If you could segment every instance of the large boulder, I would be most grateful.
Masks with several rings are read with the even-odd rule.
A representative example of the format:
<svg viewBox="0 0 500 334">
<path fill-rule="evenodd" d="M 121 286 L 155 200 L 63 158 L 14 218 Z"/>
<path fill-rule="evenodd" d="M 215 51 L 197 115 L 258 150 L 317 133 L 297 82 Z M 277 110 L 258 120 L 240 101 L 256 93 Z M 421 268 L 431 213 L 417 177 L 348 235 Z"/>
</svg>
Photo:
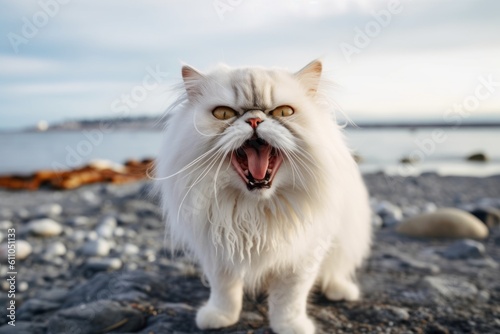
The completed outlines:
<svg viewBox="0 0 500 334">
<path fill-rule="evenodd" d="M 415 237 L 457 238 L 463 238 L 482 239 L 487 237 L 488 233 L 488 229 L 481 221 L 471 214 L 465 211 L 453 208 L 443 208 L 430 213 L 426 213 L 407 219 L 397 227 L 397 231 L 402 234 Z"/>
</svg>

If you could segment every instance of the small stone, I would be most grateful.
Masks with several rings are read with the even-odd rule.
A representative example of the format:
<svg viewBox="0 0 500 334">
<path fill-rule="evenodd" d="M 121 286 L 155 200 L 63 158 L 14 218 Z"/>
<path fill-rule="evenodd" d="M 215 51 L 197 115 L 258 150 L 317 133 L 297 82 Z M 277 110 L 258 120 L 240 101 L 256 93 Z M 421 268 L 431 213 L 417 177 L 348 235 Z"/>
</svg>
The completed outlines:
<svg viewBox="0 0 500 334">
<path fill-rule="evenodd" d="M 489 157 L 484 153 L 482 152 L 479 152 L 472 154 L 467 157 L 466 160 L 469 161 L 484 162 L 489 161 Z"/>
<path fill-rule="evenodd" d="M 440 209 L 432 213 L 425 213 L 408 219 L 397 227 L 397 231 L 402 234 L 415 237 L 469 238 L 478 239 L 484 239 L 488 234 L 488 230 L 484 224 L 471 214 L 462 210 L 451 208 Z"/>
<path fill-rule="evenodd" d="M 480 290 L 478 294 L 478 299 L 482 301 L 482 302 L 486 302 L 489 301 L 490 297 L 490 293 L 489 292 L 485 290 Z"/>
<path fill-rule="evenodd" d="M 422 212 L 425 213 L 429 213 L 434 212 L 438 209 L 436 204 L 432 202 L 429 202 L 425 203 L 422 209 Z"/>
<path fill-rule="evenodd" d="M 56 203 L 47 203 L 49 204 L 44 204 L 37 207 L 34 212 L 36 217 L 46 217 L 59 216 L 63 211 L 63 210 L 62 206 Z"/>
<path fill-rule="evenodd" d="M 86 265 L 87 269 L 95 271 L 100 271 L 117 270 L 121 268 L 122 266 L 122 262 L 120 259 L 116 258 L 89 258 L 86 263 Z"/>
<path fill-rule="evenodd" d="M 36 314 L 44 313 L 50 311 L 57 309 L 60 305 L 60 303 L 32 298 L 28 300 L 20 307 L 18 311 L 20 317 L 25 318 L 29 318 Z"/>
<path fill-rule="evenodd" d="M 12 222 L 7 220 L 2 220 L 4 221 L 0 221 L 0 230 L 6 230 L 13 227 L 13 223 Z"/>
<path fill-rule="evenodd" d="M 63 229 L 61 225 L 55 221 L 49 218 L 34 220 L 28 223 L 27 227 L 28 231 L 35 235 L 44 237 L 48 237 L 60 235 L 62 233 Z"/>
<path fill-rule="evenodd" d="M 95 231 L 90 231 L 88 232 L 87 232 L 85 237 L 87 241 L 88 240 L 97 240 L 99 236 L 98 235 Z"/>
<path fill-rule="evenodd" d="M 111 239 L 113 236 L 114 232 L 114 228 L 108 225 L 101 225 L 97 227 L 96 230 L 97 235 L 103 238 L 107 239 Z"/>
<path fill-rule="evenodd" d="M 71 218 L 66 222 L 66 223 L 71 226 L 76 227 L 84 227 L 89 225 L 90 224 L 90 220 L 88 217 L 84 216 L 76 216 Z"/>
<path fill-rule="evenodd" d="M 69 239 L 74 242 L 81 242 L 86 239 L 87 234 L 85 231 L 77 230 L 78 231 L 74 231 L 72 235 L 69 236 Z"/>
<path fill-rule="evenodd" d="M 123 237 L 125 234 L 125 230 L 121 227 L 116 227 L 114 231 L 114 236 L 117 237 Z"/>
<path fill-rule="evenodd" d="M 130 213 L 123 213 L 118 216 L 119 223 L 123 225 L 127 225 L 134 224 L 138 222 L 138 218 L 137 215 Z"/>
<path fill-rule="evenodd" d="M 32 252 L 32 248 L 31 246 L 27 241 L 23 240 L 16 240 L 15 243 L 15 250 L 16 260 L 23 260 L 29 256 Z M 5 244 L 0 245 L 0 257 L 3 261 L 4 260 L 8 258 L 9 250 L 11 250 L 11 253 L 13 248 L 9 248 L 9 247 L 8 243 L 3 243 Z"/>
<path fill-rule="evenodd" d="M 12 210 L 5 208 L 0 208 L 0 220 L 9 220 L 13 218 L 14 216 L 14 212 L 13 214 Z"/>
<path fill-rule="evenodd" d="M 102 239 L 97 239 L 95 240 L 91 240 L 85 243 L 81 249 L 81 253 L 84 255 L 91 256 L 106 256 L 109 254 L 110 248 L 109 244 L 106 240 Z"/>
<path fill-rule="evenodd" d="M 133 244 L 129 243 L 128 243 L 123 246 L 123 253 L 126 255 L 135 255 L 139 253 L 140 251 L 139 247 Z"/>
<path fill-rule="evenodd" d="M 22 282 L 19 282 L 17 286 L 17 290 L 20 292 L 24 292 L 28 290 L 29 286 L 30 285 L 26 282 L 24 281 L 20 281 Z"/>
<path fill-rule="evenodd" d="M 51 244 L 50 244 L 45 252 L 45 256 L 51 257 L 54 256 L 61 256 L 65 254 L 66 252 L 66 246 L 61 242 L 56 242 Z"/>
<path fill-rule="evenodd" d="M 110 215 L 108 215 L 103 217 L 102 217 L 98 224 L 100 226 L 109 226 L 113 228 L 115 228 L 117 225 L 117 220 L 114 216 Z"/>
<path fill-rule="evenodd" d="M 383 201 L 377 204 L 375 208 L 375 212 L 381 217 L 384 223 L 384 226 L 393 226 L 399 223 L 403 218 L 403 214 L 401 209 L 397 206 L 387 201 Z"/>
<path fill-rule="evenodd" d="M 452 259 L 458 259 L 479 258 L 485 255 L 485 249 L 484 245 L 479 242 L 473 240 L 467 239 L 457 241 L 452 244 L 441 253 L 445 258 Z"/>
</svg>

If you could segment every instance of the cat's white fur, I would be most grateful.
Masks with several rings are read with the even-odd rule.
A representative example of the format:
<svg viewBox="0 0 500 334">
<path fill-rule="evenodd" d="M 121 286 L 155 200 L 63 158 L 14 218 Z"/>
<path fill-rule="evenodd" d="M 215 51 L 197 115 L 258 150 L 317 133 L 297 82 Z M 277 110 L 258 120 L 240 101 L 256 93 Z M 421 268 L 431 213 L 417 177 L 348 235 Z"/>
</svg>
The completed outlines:
<svg viewBox="0 0 500 334">
<path fill-rule="evenodd" d="M 367 192 L 357 167 L 345 143 L 340 127 L 334 122 L 332 109 L 322 92 L 322 63 L 316 60 L 295 74 L 281 69 L 247 68 L 233 69 L 222 65 L 205 75 L 188 66 L 183 66 L 184 94 L 172 108 L 157 165 L 156 175 L 171 238 L 191 253 L 199 262 L 211 288 L 209 301 L 197 311 L 196 324 L 202 329 L 225 327 L 238 322 L 244 289 L 251 291 L 267 288 L 268 294 L 270 326 L 277 333 L 313 333 L 315 326 L 306 313 L 307 296 L 314 284 L 331 300 L 357 300 L 361 294 L 354 280 L 355 271 L 369 252 L 371 238 L 370 215 Z M 257 128 L 257 134 L 282 152 L 284 159 L 270 189 L 249 191 L 230 163 L 231 154 L 253 135 L 253 128 L 245 121 L 251 117 L 258 117 L 264 120 Z M 239 116 L 226 121 L 215 118 L 211 111 L 218 106 L 228 106 L 239 112 Z M 281 105 L 291 106 L 296 113 L 278 120 L 268 112 Z"/>
</svg>

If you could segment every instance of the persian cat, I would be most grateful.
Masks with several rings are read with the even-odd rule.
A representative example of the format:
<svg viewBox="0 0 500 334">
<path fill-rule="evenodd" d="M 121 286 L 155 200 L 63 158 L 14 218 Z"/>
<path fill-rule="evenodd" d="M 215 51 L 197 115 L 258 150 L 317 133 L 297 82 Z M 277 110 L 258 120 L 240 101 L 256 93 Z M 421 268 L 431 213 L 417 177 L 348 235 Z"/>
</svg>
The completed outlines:
<svg viewBox="0 0 500 334">
<path fill-rule="evenodd" d="M 196 324 L 201 329 L 213 329 L 234 325 L 239 318 L 244 290 L 252 292 L 265 289 L 268 294 L 270 327 L 277 333 L 314 333 L 316 327 L 306 312 L 307 296 L 315 283 L 329 300 L 357 300 L 361 293 L 354 279 L 355 272 L 369 252 L 371 237 L 370 211 L 367 192 L 356 164 L 344 140 L 341 129 L 336 123 L 322 77 L 322 62 L 315 60 L 295 74 L 285 70 L 254 67 L 232 68 L 222 65 L 205 74 L 188 66 L 182 66 L 183 83 L 181 96 L 172 106 L 156 168 L 157 185 L 161 194 L 161 201 L 172 240 L 198 260 L 210 286 L 209 301 L 197 311 Z"/>
</svg>

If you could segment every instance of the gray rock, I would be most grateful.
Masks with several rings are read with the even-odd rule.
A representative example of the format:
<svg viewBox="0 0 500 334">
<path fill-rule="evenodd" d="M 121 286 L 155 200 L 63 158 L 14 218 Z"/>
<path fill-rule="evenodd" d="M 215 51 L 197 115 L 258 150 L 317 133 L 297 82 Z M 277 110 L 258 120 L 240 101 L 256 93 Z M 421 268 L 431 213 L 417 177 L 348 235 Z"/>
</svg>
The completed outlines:
<svg viewBox="0 0 500 334">
<path fill-rule="evenodd" d="M 114 231 L 114 236 L 117 237 L 123 237 L 125 234 L 125 230 L 121 227 L 116 227 Z"/>
<path fill-rule="evenodd" d="M 90 240 L 86 242 L 80 250 L 83 255 L 90 256 L 106 256 L 110 253 L 110 248 L 109 244 L 106 240 L 102 239 L 98 239 L 94 240 Z"/>
<path fill-rule="evenodd" d="M 101 225 L 97 227 L 96 230 L 97 235 L 101 237 L 106 239 L 110 239 L 113 237 L 114 231 L 114 227 L 113 227 L 109 225 Z"/>
<path fill-rule="evenodd" d="M 58 309 L 61 303 L 51 301 L 43 300 L 32 298 L 23 303 L 19 309 L 17 315 L 23 320 L 29 320 L 34 315 Z"/>
<path fill-rule="evenodd" d="M 102 217 L 99 222 L 98 225 L 101 226 L 109 226 L 113 228 L 115 228 L 117 225 L 117 218 L 112 215 L 107 215 L 103 217 Z"/>
<path fill-rule="evenodd" d="M 397 257 L 400 262 L 400 266 L 405 269 L 410 271 L 415 272 L 422 274 L 436 274 L 440 272 L 440 268 L 436 264 L 419 261 L 401 254 L 397 256 Z"/>
<path fill-rule="evenodd" d="M 6 324 L 6 325 L 0 327 L 0 334 L 45 334 L 46 330 L 44 325 L 42 324 L 24 321 L 16 321 L 16 326 L 14 327 L 11 326 Z"/>
<path fill-rule="evenodd" d="M 408 310 L 405 308 L 383 305 L 385 306 L 375 306 L 374 309 L 377 318 L 383 319 L 386 321 L 391 321 L 396 322 L 408 320 L 410 317 Z"/>
<path fill-rule="evenodd" d="M 106 333 L 111 331 L 128 332 L 135 332 L 139 330 L 144 326 L 145 320 L 141 312 L 127 305 L 123 305 L 118 302 L 107 300 L 103 300 L 77 306 L 59 311 L 50 318 L 48 326 L 48 334 L 71 333 L 76 332 L 80 334 L 85 334 Z"/>
<path fill-rule="evenodd" d="M 32 252 L 32 247 L 27 241 L 23 240 L 16 240 L 15 244 L 16 246 L 16 260 L 23 260 L 29 256 Z M 8 256 L 8 252 L 9 248 L 7 243 L 3 243 L 5 244 L 0 245 L 0 259 L 5 260 Z"/>
<path fill-rule="evenodd" d="M 476 286 L 468 282 L 455 277 L 435 277 L 427 276 L 422 281 L 422 285 L 430 291 L 430 292 L 439 294 L 443 297 L 450 299 L 457 298 L 474 298 L 478 294 L 478 290 Z"/>
<path fill-rule="evenodd" d="M 48 203 L 39 206 L 35 208 L 34 212 L 34 216 L 39 217 L 47 217 L 60 216 L 63 211 L 63 210 L 62 206 L 56 203 Z"/>
<path fill-rule="evenodd" d="M 14 216 L 14 215 L 13 211 L 7 208 L 0 208 L 0 220 L 9 220 L 13 218 Z"/>
<path fill-rule="evenodd" d="M 139 220 L 138 219 L 137 215 L 136 215 L 132 213 L 123 213 L 118 215 L 118 221 L 123 225 L 129 225 L 138 223 Z"/>
<path fill-rule="evenodd" d="M 61 256 L 65 254 L 67 250 L 65 244 L 59 241 L 54 243 L 53 243 L 48 246 L 45 252 L 45 255 L 50 257 L 51 256 Z"/>
<path fill-rule="evenodd" d="M 485 252 L 485 248 L 483 244 L 479 242 L 473 240 L 467 239 L 457 241 L 452 244 L 441 253 L 445 258 L 452 259 L 458 259 L 479 258 L 483 256 Z"/>
<path fill-rule="evenodd" d="M 75 216 L 66 221 L 67 224 L 74 227 L 85 227 L 90 225 L 91 221 L 88 217 L 84 216 Z"/>
<path fill-rule="evenodd" d="M 86 268 L 93 271 L 103 271 L 116 270 L 120 269 L 123 265 L 121 260 L 117 258 L 89 258 L 86 263 Z"/>
<path fill-rule="evenodd" d="M 61 225 L 55 221 L 49 218 L 39 219 L 30 221 L 27 226 L 27 230 L 31 233 L 38 236 L 47 237 L 56 236 L 62 233 L 63 229 Z"/>
<path fill-rule="evenodd" d="M 73 232 L 72 235 L 69 236 L 69 240 L 73 241 L 78 243 L 84 241 L 87 235 L 88 234 L 84 231 L 80 230 L 77 230 Z"/>
</svg>

